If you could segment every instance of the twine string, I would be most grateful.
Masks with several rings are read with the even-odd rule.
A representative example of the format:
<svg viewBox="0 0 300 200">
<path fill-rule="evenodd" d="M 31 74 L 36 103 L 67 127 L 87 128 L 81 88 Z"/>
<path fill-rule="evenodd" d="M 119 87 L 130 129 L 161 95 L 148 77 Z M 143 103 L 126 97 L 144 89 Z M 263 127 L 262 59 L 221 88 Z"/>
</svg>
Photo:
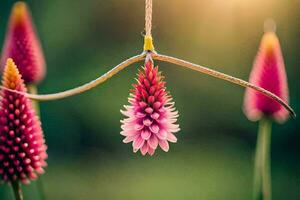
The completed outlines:
<svg viewBox="0 0 300 200">
<path fill-rule="evenodd" d="M 153 1 L 151 0 L 145 0 L 145 28 L 144 45 L 144 51 L 147 52 L 153 52 L 155 51 L 154 48 L 152 34 L 152 7 Z"/>
<path fill-rule="evenodd" d="M 152 0 L 144 0 L 146 1 L 145 4 L 145 36 L 150 37 L 152 37 L 152 33 L 151 35 L 152 29 L 152 4 L 153 4 Z"/>
</svg>

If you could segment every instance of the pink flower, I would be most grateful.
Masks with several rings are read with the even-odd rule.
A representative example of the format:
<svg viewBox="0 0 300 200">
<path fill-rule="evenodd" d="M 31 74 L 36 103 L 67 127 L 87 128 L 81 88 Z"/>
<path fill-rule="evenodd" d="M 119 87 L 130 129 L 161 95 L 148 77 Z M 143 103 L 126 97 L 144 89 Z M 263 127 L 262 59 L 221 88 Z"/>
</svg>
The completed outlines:
<svg viewBox="0 0 300 200">
<path fill-rule="evenodd" d="M 40 81 L 44 78 L 45 74 L 45 62 L 43 54 L 38 37 L 37 36 L 28 8 L 24 2 L 17 2 L 14 6 L 11 14 L 7 31 L 0 64 L 2 71 L 8 58 L 12 58 L 18 67 L 21 74 L 23 78 L 26 83 L 36 83 Z"/>
<path fill-rule="evenodd" d="M 266 32 L 263 37 L 260 46 L 250 77 L 250 82 L 263 88 L 275 94 L 287 102 L 289 101 L 288 94 L 288 89 L 287 78 L 279 40 L 274 32 Z M 258 120 L 262 117 L 265 116 L 273 118 L 276 122 L 284 122 L 289 117 L 289 113 L 285 108 L 275 101 L 251 89 L 247 89 L 245 94 L 244 107 L 244 111 L 246 115 L 249 119 L 254 121 Z"/>
<path fill-rule="evenodd" d="M 162 78 L 164 78 L 158 70 L 158 67 L 153 67 L 153 62 L 150 60 L 145 63 L 145 65 L 138 75 L 137 84 L 135 84 L 129 99 L 130 106 L 125 106 L 125 111 L 120 112 L 128 118 L 121 120 L 122 126 L 121 135 L 125 136 L 124 143 L 132 142 L 134 152 L 141 151 L 142 155 L 147 155 L 145 154 L 153 155 L 158 145 L 166 152 L 169 150 L 169 142 L 176 143 L 177 139 L 173 133 L 179 132 L 179 125 L 175 124 L 177 120 L 178 114 L 174 107 L 171 96 L 165 90 L 165 83 Z"/>
<path fill-rule="evenodd" d="M 1 93 L 0 122 L 0 177 L 6 182 L 10 182 L 19 180 L 24 183 L 29 183 L 29 181 L 37 178 L 37 174 L 40 174 L 44 172 L 43 168 L 46 164 L 45 160 L 47 157 L 45 141 L 41 127 L 41 123 L 36 115 L 31 103 L 24 95 L 18 94 L 6 90 L 2 90 Z M 26 89 L 20 74 L 12 59 L 8 59 L 4 72 L 2 83 L 4 87 L 22 92 L 26 92 Z"/>
</svg>

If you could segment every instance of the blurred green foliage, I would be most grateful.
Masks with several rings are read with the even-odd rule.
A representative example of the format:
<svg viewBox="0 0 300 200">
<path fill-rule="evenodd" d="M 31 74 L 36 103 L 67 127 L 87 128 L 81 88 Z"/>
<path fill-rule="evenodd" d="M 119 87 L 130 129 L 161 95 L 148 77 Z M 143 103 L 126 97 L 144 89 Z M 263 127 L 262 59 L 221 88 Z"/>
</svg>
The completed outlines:
<svg viewBox="0 0 300 200">
<path fill-rule="evenodd" d="M 49 148 L 49 164 L 46 174 L 42 177 L 48 199 L 60 200 L 105 199 L 179 199 L 232 200 L 251 199 L 252 189 L 253 155 L 256 139 L 257 124 L 249 122 L 244 116 L 241 109 L 244 89 L 179 67 L 164 63 L 158 63 L 167 81 L 167 87 L 173 96 L 180 114 L 179 122 L 182 130 L 178 135 L 178 144 L 172 145 L 169 153 L 158 152 L 151 158 L 132 153 L 131 145 L 122 144 L 119 121 L 122 117 L 119 111 L 127 101 L 128 94 L 140 63 L 129 67 L 99 87 L 81 95 L 53 102 L 44 102 L 40 104 L 44 130 Z M 271 16 L 277 23 L 277 32 L 281 42 L 289 80 L 292 106 L 300 113 L 299 67 L 300 1 L 296 0 L 230 0 L 226 1 L 220 0 L 154 0 L 154 21 L 153 33 L 157 50 L 162 53 L 180 57 L 247 80 L 263 31 L 263 21 Z M 126 58 L 141 52 L 142 48 L 144 19 L 144 0 L 88 0 L 82 1 L 62 0 L 27 0 L 34 18 L 47 60 L 47 78 L 39 87 L 40 93 L 52 93 L 75 87 L 101 75 Z M 300 199 L 300 166 L 299 157 L 300 149 L 299 140 L 300 120 L 298 118 L 283 125 L 275 125 L 272 137 L 272 172 L 274 200 L 287 199 Z M 0 7 L 0 40 L 2 44 L 10 10 L 14 1 L 4 0 Z M 34 183 L 24 187 L 26 199 L 36 200 L 38 197 Z M 10 199 L 9 188 L 5 185 L 0 185 L 0 199 Z"/>
</svg>

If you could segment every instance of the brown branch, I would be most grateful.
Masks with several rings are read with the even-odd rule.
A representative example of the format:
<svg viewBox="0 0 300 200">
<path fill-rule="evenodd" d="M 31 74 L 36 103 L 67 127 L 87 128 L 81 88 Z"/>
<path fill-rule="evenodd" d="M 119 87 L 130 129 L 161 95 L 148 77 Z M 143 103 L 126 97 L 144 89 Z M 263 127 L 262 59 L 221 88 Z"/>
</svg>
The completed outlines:
<svg viewBox="0 0 300 200">
<path fill-rule="evenodd" d="M 153 59 L 170 63 L 191 69 L 210 76 L 227 81 L 240 86 L 247 88 L 251 88 L 255 90 L 276 101 L 286 108 L 290 113 L 293 118 L 297 115 L 292 108 L 285 102 L 282 99 L 271 92 L 260 87 L 243 80 L 212 69 L 195 64 L 184 60 L 169 56 L 155 53 L 150 53 Z M 62 99 L 68 97 L 76 95 L 87 91 L 99 85 L 107 80 L 128 66 L 144 59 L 147 53 L 142 53 L 142 54 L 132 57 L 124 61 L 103 75 L 96 79 L 90 82 L 75 88 L 61 92 L 57 93 L 49 94 L 40 94 L 42 95 L 25 93 L 18 91 L 9 89 L 2 86 L 0 88 L 17 93 L 22 94 L 33 100 L 45 101 Z"/>
</svg>

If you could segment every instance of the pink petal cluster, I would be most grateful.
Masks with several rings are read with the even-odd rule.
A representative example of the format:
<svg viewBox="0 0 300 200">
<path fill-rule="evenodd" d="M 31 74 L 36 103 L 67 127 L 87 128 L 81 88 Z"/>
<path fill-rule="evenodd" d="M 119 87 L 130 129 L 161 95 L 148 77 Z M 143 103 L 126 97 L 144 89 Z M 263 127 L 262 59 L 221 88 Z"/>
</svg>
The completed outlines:
<svg viewBox="0 0 300 200">
<path fill-rule="evenodd" d="M 31 103 L 29 99 L 23 95 L 11 92 L 7 90 L 1 91 L 0 110 L 0 177 L 6 182 L 20 181 L 25 184 L 37 178 L 37 174 L 40 174 L 44 172 L 43 168 L 46 164 L 45 160 L 47 157 L 45 141 L 41 127 L 41 123 L 36 115 Z M 26 89 L 20 74 L 12 59 L 8 59 L 4 72 L 2 83 L 4 87 L 22 92 L 26 92 Z"/>
<path fill-rule="evenodd" d="M 45 62 L 43 53 L 41 48 L 40 43 L 33 24 L 29 10 L 24 2 L 17 2 L 13 7 L 9 22 L 2 54 L 1 57 L 0 64 L 2 71 L 8 58 L 12 58 L 16 64 L 23 78 L 26 83 L 36 83 L 40 81 L 44 78 L 45 74 Z"/>
<path fill-rule="evenodd" d="M 252 71 L 250 75 L 250 82 L 263 88 L 275 94 L 287 102 L 289 101 L 288 94 L 288 88 L 286 72 L 280 45 L 278 38 L 274 32 L 267 32 L 263 36 L 258 53 L 256 57 Z M 244 105 L 244 111 L 247 117 L 251 120 L 255 121 L 259 119 L 264 116 L 270 117 L 278 122 L 283 122 L 288 119 L 289 115 L 288 111 L 285 108 L 275 101 L 251 89 L 247 89 L 245 94 Z"/>
<path fill-rule="evenodd" d="M 145 154 L 153 155 L 156 149 L 159 145 L 163 151 L 167 152 L 169 149 L 169 142 L 176 143 L 177 139 L 173 133 L 179 132 L 179 125 L 175 124 L 177 120 L 178 114 L 174 107 L 172 99 L 165 89 L 165 83 L 161 74 L 158 70 L 158 67 L 154 67 L 153 62 L 149 59 L 138 75 L 137 84 L 135 84 L 129 99 L 130 106 L 124 106 L 125 110 L 120 112 L 128 118 L 121 120 L 122 127 L 121 135 L 125 136 L 124 143 L 128 143 L 132 142 L 133 150 L 134 152 L 141 151 L 142 155 L 147 155 Z"/>
</svg>

